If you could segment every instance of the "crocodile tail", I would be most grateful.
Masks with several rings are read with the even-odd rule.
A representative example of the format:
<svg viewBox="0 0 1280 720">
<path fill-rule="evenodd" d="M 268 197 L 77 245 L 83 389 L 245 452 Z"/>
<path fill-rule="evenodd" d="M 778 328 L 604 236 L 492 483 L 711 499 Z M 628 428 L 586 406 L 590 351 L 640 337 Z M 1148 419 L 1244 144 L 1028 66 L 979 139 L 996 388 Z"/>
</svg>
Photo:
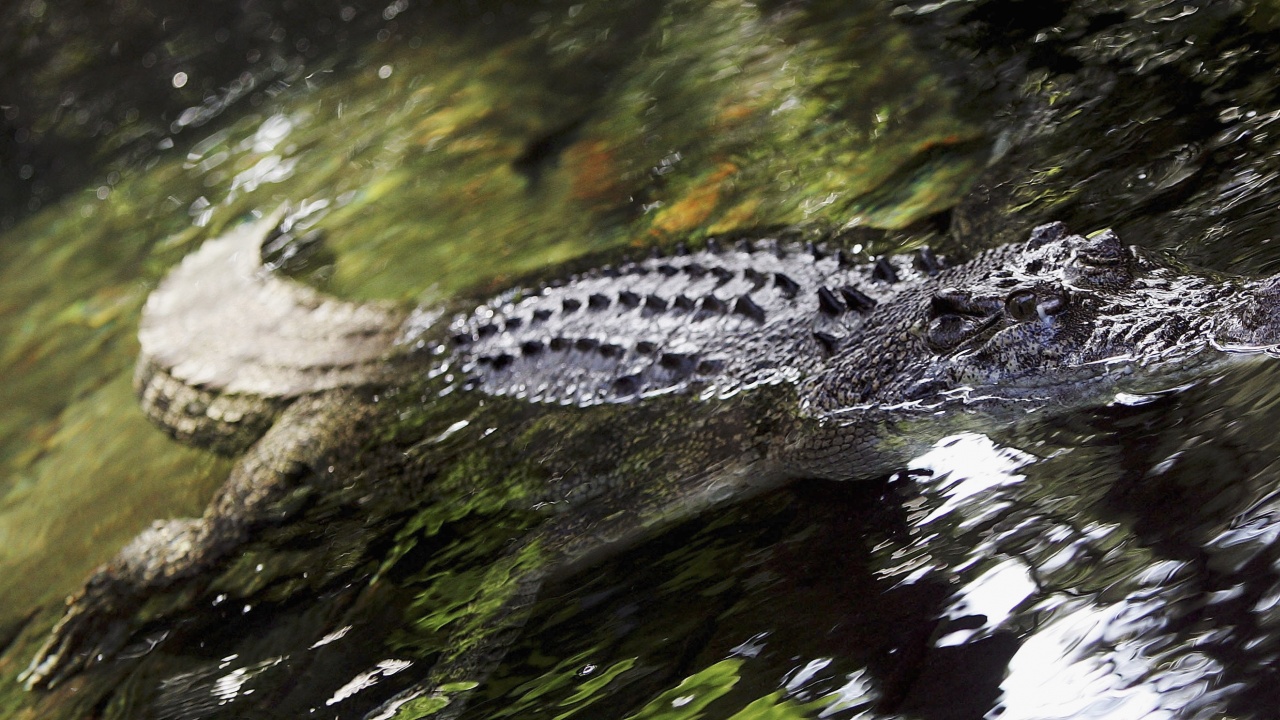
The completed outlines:
<svg viewBox="0 0 1280 720">
<path fill-rule="evenodd" d="M 177 440 L 224 455 L 231 456 L 243 452 L 265 433 L 287 402 L 283 399 L 247 394 L 229 394 L 203 389 L 175 378 L 160 364 L 143 357 L 135 367 L 134 386 L 142 409 L 147 418 Z"/>
<path fill-rule="evenodd" d="M 262 263 L 261 246 L 285 214 L 284 207 L 252 223 L 246 223 L 221 237 L 208 241 L 174 268 L 149 297 L 141 315 L 139 338 L 141 348 L 135 373 L 135 388 L 146 415 L 177 439 L 230 455 L 245 449 L 264 433 L 279 412 L 297 397 L 337 388 L 375 384 L 385 380 L 386 356 L 404 316 L 403 310 L 387 303 L 356 303 L 339 300 L 275 273 Z"/>
</svg>

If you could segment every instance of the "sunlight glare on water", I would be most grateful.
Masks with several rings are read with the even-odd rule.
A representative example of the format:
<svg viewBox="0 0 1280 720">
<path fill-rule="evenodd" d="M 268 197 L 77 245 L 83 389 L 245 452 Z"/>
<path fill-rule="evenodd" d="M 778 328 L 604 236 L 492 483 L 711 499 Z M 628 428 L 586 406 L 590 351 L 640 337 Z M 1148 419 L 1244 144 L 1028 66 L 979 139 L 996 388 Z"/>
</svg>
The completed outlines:
<svg viewBox="0 0 1280 720">
<path fill-rule="evenodd" d="M 1002 625 L 1011 615 L 1016 607 L 1035 592 L 1037 588 L 1029 570 L 1021 561 L 1007 558 L 957 591 L 954 600 L 944 616 L 953 620 L 976 616 L 983 618 L 983 624 L 978 628 L 955 631 L 940 638 L 934 643 L 938 647 L 961 644 L 969 641 L 979 634 L 986 634 Z"/>
<path fill-rule="evenodd" d="M 1091 718 L 1101 720 L 1142 720 L 1152 718 L 1214 717 L 1215 705 L 1209 695 L 1211 682 L 1222 667 L 1210 657 L 1191 652 L 1170 663 L 1152 648 L 1159 644 L 1152 631 L 1158 631 L 1159 611 L 1163 609 L 1164 598 L 1132 596 L 1112 605 L 1099 605 L 1084 599 L 1044 599 L 1040 604 L 1049 606 L 1062 602 L 1052 613 L 1057 617 L 1028 636 L 1010 663 L 999 703 L 986 717 L 1007 720 L 1030 720 L 1034 718 Z M 1184 712 L 1194 699 L 1199 708 L 1193 716 Z"/>
<path fill-rule="evenodd" d="M 942 611 L 943 631 L 933 644 L 935 648 L 961 647 L 1001 633 L 1018 638 L 1016 651 L 1008 658 L 998 700 L 984 716 L 992 720 L 1066 718 L 1122 719 L 1219 717 L 1238 687 L 1223 681 L 1224 662 L 1217 646 L 1229 640 L 1230 626 L 1184 635 L 1178 602 L 1232 603 L 1240 594 L 1242 587 L 1202 596 L 1192 567 L 1186 561 L 1154 558 L 1132 565 L 1143 556 L 1116 560 L 1132 567 L 1130 576 L 1107 577 L 1121 568 L 1084 571 L 1079 561 L 1107 546 L 1121 552 L 1129 542 L 1126 529 L 1113 523 L 1078 524 L 1078 518 L 1025 514 L 1020 496 L 1036 489 L 1018 487 L 1027 480 L 1020 472 L 1036 461 L 1031 455 L 1001 447 L 982 435 L 960 435 L 941 442 L 911 465 L 933 473 L 917 482 L 928 502 L 912 526 L 913 541 L 902 554 L 931 559 L 908 574 L 902 582 L 917 583 L 932 577 L 968 578 Z M 1275 544 L 1276 528 L 1270 495 L 1236 517 L 1232 527 L 1216 535 L 1206 549 L 1222 569 L 1237 572 Z M 1271 613 L 1276 603 L 1261 598 L 1252 612 Z M 946 544 L 960 537 L 969 538 L 952 548 L 948 564 Z M 1099 589 L 1081 593 L 1080 582 Z M 1166 463 L 1157 465 L 1155 472 L 1168 472 Z"/>
<path fill-rule="evenodd" d="M 1021 482 L 1025 478 L 1015 471 L 1033 460 L 1031 455 L 1009 448 L 1001 448 L 984 435 L 965 433 L 940 440 L 933 449 L 916 459 L 911 466 L 929 471 L 932 478 L 923 482 L 935 493 L 944 498 L 944 502 L 918 523 L 923 526 L 952 513 L 962 506 L 974 504 L 975 497 L 993 489 Z"/>
</svg>

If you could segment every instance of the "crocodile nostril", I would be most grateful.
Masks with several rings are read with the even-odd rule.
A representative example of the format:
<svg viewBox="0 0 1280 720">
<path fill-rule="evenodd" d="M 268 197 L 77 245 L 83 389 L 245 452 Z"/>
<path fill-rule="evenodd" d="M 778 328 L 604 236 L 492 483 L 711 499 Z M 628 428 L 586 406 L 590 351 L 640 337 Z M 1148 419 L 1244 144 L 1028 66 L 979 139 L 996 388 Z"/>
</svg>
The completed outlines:
<svg viewBox="0 0 1280 720">
<path fill-rule="evenodd" d="M 1127 259 L 1127 251 L 1117 235 L 1112 230 L 1105 230 L 1089 238 L 1078 250 L 1079 259 L 1087 264 L 1099 267 L 1113 267 L 1121 264 Z"/>
</svg>

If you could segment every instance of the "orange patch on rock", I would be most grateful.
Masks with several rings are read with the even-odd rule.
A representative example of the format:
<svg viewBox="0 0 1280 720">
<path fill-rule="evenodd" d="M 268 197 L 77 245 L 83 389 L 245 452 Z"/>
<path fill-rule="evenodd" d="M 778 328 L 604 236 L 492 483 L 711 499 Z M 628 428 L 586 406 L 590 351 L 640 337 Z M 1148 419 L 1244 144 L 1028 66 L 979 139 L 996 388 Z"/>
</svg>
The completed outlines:
<svg viewBox="0 0 1280 720">
<path fill-rule="evenodd" d="M 760 108 L 745 104 L 727 104 L 720 109 L 715 118 L 714 125 L 721 130 L 730 129 L 755 116 Z"/>
<path fill-rule="evenodd" d="M 711 234 L 719 234 L 728 233 L 741 228 L 759 224 L 756 214 L 761 204 L 759 198 L 748 198 L 747 200 L 732 207 L 722 214 L 716 222 L 706 229 Z"/>
<path fill-rule="evenodd" d="M 917 151 L 921 153 L 940 148 L 952 147 L 975 139 L 977 135 L 971 134 L 967 134 L 952 133 L 946 135 L 924 139 L 924 140 L 917 144 Z"/>
<path fill-rule="evenodd" d="M 595 207 L 607 208 L 621 205 L 629 200 L 628 193 L 622 181 L 622 170 L 619 166 L 615 151 L 604 141 L 597 139 L 589 139 L 575 143 L 563 152 L 562 161 L 571 178 L 570 194 L 573 200 Z"/>
<path fill-rule="evenodd" d="M 671 235 L 685 233 L 702 225 L 712 214 L 720 203 L 722 191 L 730 178 L 740 170 L 735 164 L 726 162 L 720 164 L 714 172 L 703 182 L 692 189 L 680 199 L 659 211 L 652 224 L 652 232 L 661 235 Z"/>
</svg>

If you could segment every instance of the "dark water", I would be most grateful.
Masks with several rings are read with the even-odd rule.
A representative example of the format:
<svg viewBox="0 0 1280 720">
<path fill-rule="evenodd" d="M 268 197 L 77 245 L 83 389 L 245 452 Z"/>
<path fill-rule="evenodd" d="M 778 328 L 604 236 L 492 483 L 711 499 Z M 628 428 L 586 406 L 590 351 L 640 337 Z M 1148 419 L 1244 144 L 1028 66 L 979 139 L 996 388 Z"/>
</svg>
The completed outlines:
<svg viewBox="0 0 1280 720">
<path fill-rule="evenodd" d="M 1280 197 L 1278 12 L 1267 2 L 974 2 L 944 3 L 394 3 L 384 8 L 243 3 L 236 11 L 125 4 L 113 11 L 119 51 L 67 10 L 30 2 L 6 11 L 23 30 L 1 45 L 38 83 L 5 115 L 3 275 L 4 419 L 0 421 L 0 566 L 14 579 L 2 590 L 0 708 L 11 717 L 359 717 L 424 675 L 469 602 L 482 597 L 495 557 L 537 517 L 513 508 L 537 459 L 518 452 L 526 410 L 483 409 L 450 394 L 408 424 L 428 438 L 469 419 L 450 439 L 456 462 L 428 488 L 383 488 L 375 471 L 318 502 L 300 522 L 268 531 L 205 588 L 162 594 L 126 655 L 52 694 L 25 694 L 13 681 L 58 613 L 55 601 L 152 518 L 196 513 L 228 465 L 174 446 L 140 419 L 127 390 L 137 308 L 163 269 L 250 210 L 306 199 L 339 259 L 320 281 L 341 294 L 444 302 L 588 253 L 789 224 L 829 232 L 858 252 L 879 253 L 928 242 L 959 254 L 1015 239 L 1047 219 L 1084 231 L 1112 226 L 1128 241 L 1223 271 L 1256 275 L 1280 269 L 1273 238 Z M 1157 397 L 1122 396 L 1096 411 L 946 440 L 894 476 L 857 483 L 801 483 L 683 524 L 543 589 L 521 636 L 472 699 L 466 717 L 767 718 L 1271 718 L 1277 705 L 1277 475 L 1280 367 L 1260 361 Z M 569 410 L 539 420 L 584 446 L 594 429 Z M 119 69 L 84 58 L 121 57 Z"/>
</svg>

